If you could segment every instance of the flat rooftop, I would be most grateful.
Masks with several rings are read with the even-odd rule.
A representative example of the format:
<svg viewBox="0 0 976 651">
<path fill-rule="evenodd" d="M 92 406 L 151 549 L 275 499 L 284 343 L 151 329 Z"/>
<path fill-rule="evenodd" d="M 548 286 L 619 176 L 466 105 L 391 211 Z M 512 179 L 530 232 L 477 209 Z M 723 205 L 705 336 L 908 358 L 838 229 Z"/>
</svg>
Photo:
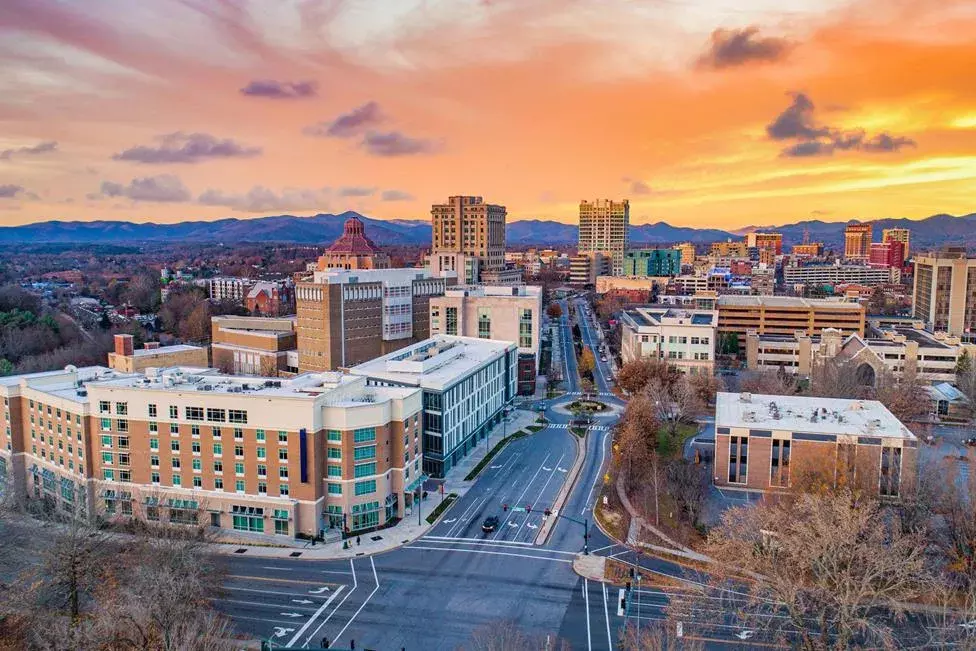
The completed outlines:
<svg viewBox="0 0 976 651">
<path fill-rule="evenodd" d="M 428 339 L 348 369 L 351 374 L 408 386 L 416 386 L 434 390 L 443 390 L 502 355 L 508 350 L 517 350 L 514 342 L 445 335 L 436 335 Z"/>
<path fill-rule="evenodd" d="M 372 269 L 354 270 L 334 269 L 315 271 L 312 276 L 312 282 L 320 284 L 344 284 L 380 282 L 390 284 L 404 285 L 416 280 L 429 279 L 433 278 L 431 271 L 425 268 L 393 268 L 391 269 Z"/>
<path fill-rule="evenodd" d="M 165 346 L 157 348 L 145 349 L 146 348 L 133 350 L 133 357 L 146 357 L 161 356 L 172 353 L 187 352 L 205 350 L 205 348 L 199 346 L 184 344 Z"/>
<path fill-rule="evenodd" d="M 719 392 L 716 399 L 716 427 L 734 427 L 767 430 L 909 439 L 917 438 L 879 401 L 826 398 Z"/>
<path fill-rule="evenodd" d="M 541 295 L 542 290 L 542 286 L 526 285 L 511 286 L 493 285 L 464 285 L 447 288 L 445 292 L 445 296 L 454 296 L 514 298 L 537 297 Z"/>
<path fill-rule="evenodd" d="M 727 306 L 756 307 L 764 306 L 769 307 L 796 308 L 820 308 L 839 309 L 862 312 L 864 308 L 858 303 L 825 299 L 811 299 L 799 297 L 777 296 L 751 296 L 723 295 L 718 297 L 718 306 Z"/>
<path fill-rule="evenodd" d="M 678 306 L 659 304 L 653 304 L 645 307 L 630 308 L 623 310 L 623 314 L 631 320 L 638 326 L 652 327 L 665 323 L 673 325 L 690 325 L 707 327 L 717 325 L 717 312 L 709 310 L 698 310 L 688 309 Z"/>
</svg>

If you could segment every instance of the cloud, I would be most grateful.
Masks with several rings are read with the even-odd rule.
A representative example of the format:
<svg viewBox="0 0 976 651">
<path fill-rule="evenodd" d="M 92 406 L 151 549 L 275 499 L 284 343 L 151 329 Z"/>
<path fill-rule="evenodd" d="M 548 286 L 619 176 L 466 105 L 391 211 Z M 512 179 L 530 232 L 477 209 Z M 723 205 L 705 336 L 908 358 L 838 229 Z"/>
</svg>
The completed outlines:
<svg viewBox="0 0 976 651">
<path fill-rule="evenodd" d="M 376 191 L 376 187 L 362 187 L 351 186 L 340 188 L 338 192 L 339 196 L 346 197 L 359 197 L 372 196 Z"/>
<path fill-rule="evenodd" d="M 346 113 L 341 115 L 331 121 L 321 122 L 305 127 L 302 132 L 307 135 L 317 137 L 327 137 L 348 138 L 358 136 L 371 127 L 379 124 L 385 119 L 378 104 L 374 101 L 370 101 Z"/>
<path fill-rule="evenodd" d="M 275 99 L 301 99 L 315 97 L 317 93 L 317 84 L 313 81 L 289 82 L 288 81 L 267 80 L 253 80 L 244 87 L 240 89 L 240 93 L 247 96 Z"/>
<path fill-rule="evenodd" d="M 328 204 L 328 188 L 315 189 L 285 188 L 279 193 L 263 186 L 256 186 L 244 194 L 229 193 L 209 188 L 198 197 L 198 202 L 205 205 L 222 206 L 245 212 L 264 212 L 310 210 L 325 209 Z"/>
<path fill-rule="evenodd" d="M 262 154 L 262 148 L 246 146 L 229 139 L 219 139 L 209 134 L 175 132 L 157 137 L 160 142 L 160 146 L 135 146 L 112 156 L 113 160 L 153 164 L 186 163 L 195 163 L 203 160 L 225 158 L 249 158 Z"/>
<path fill-rule="evenodd" d="M 651 187 L 645 182 L 639 179 L 628 177 L 623 177 L 622 181 L 629 184 L 629 191 L 631 194 L 642 195 L 646 195 L 651 193 Z"/>
<path fill-rule="evenodd" d="M 367 132 L 360 144 L 369 154 L 384 157 L 390 157 L 431 153 L 436 150 L 435 144 L 428 140 L 409 137 L 397 131 L 391 132 Z"/>
<path fill-rule="evenodd" d="M 135 201 L 158 202 L 168 203 L 189 201 L 192 196 L 190 192 L 183 184 L 178 176 L 167 174 L 150 177 L 134 178 L 126 185 L 110 181 L 105 181 L 101 184 L 100 193 L 87 195 L 91 199 L 95 199 L 107 197 L 124 197 Z"/>
<path fill-rule="evenodd" d="M 416 199 L 413 195 L 407 192 L 398 190 L 387 190 L 382 193 L 381 198 L 382 201 L 392 202 L 397 201 L 408 201 Z"/>
<path fill-rule="evenodd" d="M 8 160 L 16 156 L 30 156 L 53 152 L 57 150 L 59 144 L 55 141 L 44 141 L 33 146 L 13 148 L 0 151 L 0 160 Z"/>
<path fill-rule="evenodd" d="M 815 105 L 806 94 L 799 93 L 791 93 L 792 100 L 790 105 L 766 126 L 766 134 L 774 141 L 796 141 L 781 150 L 781 157 L 801 158 L 833 155 L 836 151 L 862 151 L 872 153 L 896 152 L 906 147 L 914 147 L 918 144 L 911 138 L 882 133 L 870 137 L 863 129 L 844 130 L 818 124 L 814 118 Z"/>
<path fill-rule="evenodd" d="M 754 62 L 773 62 L 785 59 L 794 45 L 786 39 L 771 37 L 758 37 L 759 27 L 752 26 L 741 29 L 716 29 L 711 34 L 708 49 L 696 62 L 699 67 L 717 70 L 744 65 Z"/>
<path fill-rule="evenodd" d="M 25 191 L 23 186 L 11 184 L 0 185 L 0 199 L 7 199 L 14 198 Z"/>
</svg>

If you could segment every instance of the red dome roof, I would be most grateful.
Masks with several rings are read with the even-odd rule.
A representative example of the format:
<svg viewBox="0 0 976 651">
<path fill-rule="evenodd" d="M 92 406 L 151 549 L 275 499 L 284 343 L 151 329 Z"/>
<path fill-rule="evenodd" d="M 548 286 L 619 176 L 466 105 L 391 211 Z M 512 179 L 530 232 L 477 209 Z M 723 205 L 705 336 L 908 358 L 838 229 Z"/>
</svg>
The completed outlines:
<svg viewBox="0 0 976 651">
<path fill-rule="evenodd" d="M 380 252 L 380 249 L 365 235 L 363 223 L 357 218 L 351 217 L 345 222 L 343 234 L 326 250 L 326 253 L 335 253 L 359 255 L 372 255 Z"/>
</svg>

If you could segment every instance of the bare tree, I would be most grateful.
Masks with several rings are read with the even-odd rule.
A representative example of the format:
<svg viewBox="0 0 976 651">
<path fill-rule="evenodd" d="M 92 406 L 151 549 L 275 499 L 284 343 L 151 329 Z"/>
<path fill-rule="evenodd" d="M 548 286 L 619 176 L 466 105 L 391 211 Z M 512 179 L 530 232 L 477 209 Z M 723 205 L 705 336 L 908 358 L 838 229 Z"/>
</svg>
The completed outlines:
<svg viewBox="0 0 976 651">
<path fill-rule="evenodd" d="M 666 384 L 670 384 L 678 380 L 681 374 L 676 368 L 660 360 L 647 358 L 635 360 L 624 364 L 618 373 L 617 379 L 618 385 L 631 395 L 637 394 L 649 384 L 653 378 L 659 378 Z"/>
<path fill-rule="evenodd" d="M 857 498 L 850 490 L 824 494 L 807 494 L 771 499 L 750 507 L 735 507 L 725 512 L 721 524 L 710 532 L 706 550 L 717 562 L 708 597 L 736 586 L 737 617 L 744 626 L 766 632 L 777 640 L 797 648 L 816 650 L 870 646 L 897 647 L 908 628 L 900 626 L 907 602 L 929 593 L 931 582 L 925 562 L 926 540 L 916 532 L 905 533 L 897 521 L 899 515 L 871 499 Z M 754 580 L 740 581 L 726 570 L 726 566 L 751 574 Z"/>
<path fill-rule="evenodd" d="M 570 647 L 566 643 L 551 635 L 530 635 L 521 630 L 513 621 L 495 622 L 482 627 L 475 631 L 469 644 L 459 647 L 459 651 L 569 651 Z"/>
<path fill-rule="evenodd" d="M 670 460 L 667 465 L 667 482 L 669 494 L 673 497 L 682 517 L 693 526 L 698 526 L 709 488 L 709 473 L 704 466 L 680 458 Z"/>
<path fill-rule="evenodd" d="M 931 399 L 924 385 L 914 372 L 905 372 L 900 379 L 888 370 L 878 375 L 872 395 L 874 399 L 878 400 L 902 422 L 910 422 L 928 414 L 930 410 Z"/>
<path fill-rule="evenodd" d="M 792 395 L 796 393 L 798 388 L 794 376 L 785 372 L 782 367 L 777 370 L 766 369 L 757 371 L 751 371 L 742 375 L 739 380 L 739 389 L 743 392 L 766 395 Z"/>
<path fill-rule="evenodd" d="M 848 360 L 840 358 L 832 358 L 814 364 L 811 370 L 810 384 L 808 391 L 809 395 L 820 397 L 841 398 L 851 399 L 864 397 L 867 389 L 858 376 L 857 366 Z"/>
<path fill-rule="evenodd" d="M 638 627 L 633 624 L 629 623 L 623 628 L 619 641 L 619 648 L 623 651 L 700 651 L 704 649 L 704 643 L 698 640 L 677 636 L 676 622 L 666 620 L 659 622 L 649 622 Z"/>
<path fill-rule="evenodd" d="M 657 418 L 661 423 L 672 440 L 676 437 L 678 426 L 682 423 L 698 415 L 703 407 L 699 394 L 689 382 L 686 376 L 681 375 L 678 380 L 670 384 L 658 377 L 653 378 L 644 390 L 648 398 L 654 405 Z"/>
</svg>

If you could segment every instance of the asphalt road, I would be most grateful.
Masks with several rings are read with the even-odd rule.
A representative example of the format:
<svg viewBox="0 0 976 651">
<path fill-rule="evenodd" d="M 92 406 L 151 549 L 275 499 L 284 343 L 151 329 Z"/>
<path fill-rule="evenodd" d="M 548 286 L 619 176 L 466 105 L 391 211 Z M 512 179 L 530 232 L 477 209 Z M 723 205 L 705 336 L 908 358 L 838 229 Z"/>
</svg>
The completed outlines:
<svg viewBox="0 0 976 651">
<path fill-rule="evenodd" d="M 216 606 L 231 617 L 239 631 L 283 645 L 317 648 L 326 637 L 335 648 L 373 649 L 454 650 L 469 643 L 476 630 L 489 630 L 503 621 L 512 621 L 523 631 L 565 640 L 574 649 L 613 649 L 621 627 L 631 614 L 619 611 L 618 588 L 581 578 L 572 571 L 572 559 L 583 547 L 584 524 L 560 517 L 545 545 L 534 545 L 544 513 L 567 479 L 576 455 L 575 435 L 566 428 L 569 418 L 551 407 L 570 402 L 579 391 L 567 305 L 563 302 L 563 325 L 568 395 L 545 403 L 550 427 L 509 444 L 432 530 L 418 540 L 385 554 L 339 561 L 270 560 L 240 556 L 224 559 L 229 574 L 222 593 L 213 599 Z M 597 496 L 610 441 L 609 430 L 617 416 L 604 417 L 586 437 L 586 462 L 560 513 L 590 526 L 589 550 L 607 556 L 629 553 L 592 526 L 592 506 Z M 597 355 L 596 379 L 602 401 L 623 405 L 609 393 L 610 371 Z M 681 575 L 681 567 L 658 559 L 642 558 L 642 562 L 666 574 Z M 592 322 L 581 322 L 583 341 L 598 351 Z M 485 534 L 480 525 L 492 514 L 501 520 L 497 530 Z M 653 617 L 655 610 L 642 610 L 640 617 Z"/>
</svg>

